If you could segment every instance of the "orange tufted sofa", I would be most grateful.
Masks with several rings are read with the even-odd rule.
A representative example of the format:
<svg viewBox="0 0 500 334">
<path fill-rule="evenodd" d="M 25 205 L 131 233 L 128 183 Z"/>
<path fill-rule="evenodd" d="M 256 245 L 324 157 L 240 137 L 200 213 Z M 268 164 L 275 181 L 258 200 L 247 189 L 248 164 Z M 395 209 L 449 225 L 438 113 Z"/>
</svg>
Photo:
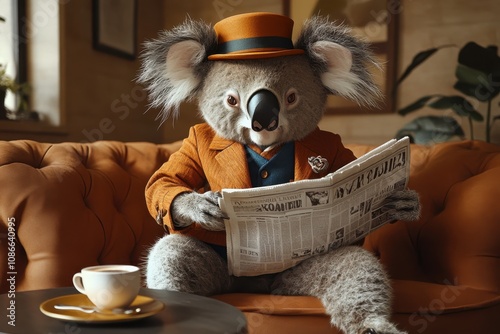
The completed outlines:
<svg viewBox="0 0 500 334">
<path fill-rule="evenodd" d="M 71 285 L 71 276 L 83 267 L 97 264 L 116 263 L 140 264 L 148 247 L 164 233 L 147 211 L 144 198 L 144 187 L 151 174 L 180 146 L 180 142 L 162 145 L 147 143 L 96 142 L 89 144 L 66 143 L 47 144 L 30 141 L 0 142 L 0 293 L 7 292 L 8 253 L 7 238 L 13 230 L 18 238 L 15 251 L 16 287 L 18 291 Z M 441 143 L 430 147 L 412 146 L 410 187 L 420 192 L 423 208 L 421 220 L 411 223 L 400 222 L 382 227 L 365 239 L 364 247 L 375 253 L 386 267 L 393 280 L 394 294 L 393 320 L 410 333 L 444 334 L 449 333 L 500 333 L 500 147 L 480 142 Z M 331 327 L 320 303 L 316 298 L 246 294 L 227 294 L 213 297 L 239 307 L 247 316 L 250 333 L 340 333 Z M 374 147 L 364 145 L 348 145 L 358 157 Z"/>
</svg>

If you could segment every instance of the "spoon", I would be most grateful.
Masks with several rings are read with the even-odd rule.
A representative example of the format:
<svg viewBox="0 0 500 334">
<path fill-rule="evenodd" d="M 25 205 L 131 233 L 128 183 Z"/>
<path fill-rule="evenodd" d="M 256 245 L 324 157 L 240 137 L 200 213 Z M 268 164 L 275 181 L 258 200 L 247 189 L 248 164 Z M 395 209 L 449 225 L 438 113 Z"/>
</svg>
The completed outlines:
<svg viewBox="0 0 500 334">
<path fill-rule="evenodd" d="M 58 305 L 54 305 L 54 308 L 60 310 L 74 310 L 83 312 L 88 314 L 95 313 L 107 313 L 110 311 L 104 311 L 98 309 L 94 307 L 89 307 L 70 305 L 56 304 Z M 127 315 L 140 313 L 141 312 L 141 308 L 139 307 L 135 307 L 137 308 L 125 308 L 127 309 L 118 308 L 111 310 L 110 310 L 112 313 L 117 314 L 123 314 Z"/>
</svg>

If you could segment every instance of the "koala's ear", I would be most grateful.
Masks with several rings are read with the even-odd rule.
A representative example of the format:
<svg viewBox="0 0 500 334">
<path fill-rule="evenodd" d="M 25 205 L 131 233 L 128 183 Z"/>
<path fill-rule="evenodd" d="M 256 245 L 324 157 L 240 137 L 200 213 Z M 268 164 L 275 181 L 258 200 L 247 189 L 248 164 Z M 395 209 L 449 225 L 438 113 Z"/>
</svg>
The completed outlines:
<svg viewBox="0 0 500 334">
<path fill-rule="evenodd" d="M 216 33 L 210 25 L 188 19 L 182 24 L 169 31 L 163 31 L 157 39 L 147 42 L 144 51 L 141 56 L 142 63 L 138 81 L 146 86 L 151 102 L 151 106 L 161 108 L 162 112 L 158 116 L 163 122 L 173 113 L 176 118 L 181 103 L 189 100 L 196 96 L 196 92 L 208 71 L 210 64 L 207 59 L 208 54 L 213 53 L 217 45 Z"/>
<path fill-rule="evenodd" d="M 372 55 L 367 44 L 353 37 L 347 27 L 335 24 L 326 18 L 316 16 L 305 22 L 301 33 L 294 47 L 304 49 L 311 63 L 316 74 L 320 77 L 323 84 L 330 93 L 348 98 L 362 105 L 376 106 L 381 94 L 379 89 L 374 82 L 369 70 L 370 66 L 380 67 Z"/>
</svg>

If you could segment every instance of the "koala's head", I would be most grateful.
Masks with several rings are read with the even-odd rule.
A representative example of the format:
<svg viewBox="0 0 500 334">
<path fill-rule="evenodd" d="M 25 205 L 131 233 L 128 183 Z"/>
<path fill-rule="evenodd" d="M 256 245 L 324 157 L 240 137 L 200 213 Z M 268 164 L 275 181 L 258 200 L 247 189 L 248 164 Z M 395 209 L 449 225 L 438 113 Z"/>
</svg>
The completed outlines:
<svg viewBox="0 0 500 334">
<path fill-rule="evenodd" d="M 250 13 L 231 17 L 221 21 L 213 28 L 205 23 L 189 20 L 170 31 L 163 32 L 159 38 L 146 44 L 139 81 L 145 84 L 150 94 L 152 106 L 162 108 L 161 119 L 165 120 L 172 114 L 177 115 L 180 103 L 196 98 L 202 116 L 219 136 L 246 144 L 254 144 L 265 147 L 305 137 L 316 128 L 322 116 L 328 94 L 341 95 L 364 105 L 374 105 L 380 94 L 369 73 L 368 66 L 376 64 L 366 44 L 352 37 L 346 27 L 336 25 L 324 18 L 315 17 L 307 21 L 295 45 L 289 40 L 294 22 L 285 16 L 267 13 Z"/>
</svg>

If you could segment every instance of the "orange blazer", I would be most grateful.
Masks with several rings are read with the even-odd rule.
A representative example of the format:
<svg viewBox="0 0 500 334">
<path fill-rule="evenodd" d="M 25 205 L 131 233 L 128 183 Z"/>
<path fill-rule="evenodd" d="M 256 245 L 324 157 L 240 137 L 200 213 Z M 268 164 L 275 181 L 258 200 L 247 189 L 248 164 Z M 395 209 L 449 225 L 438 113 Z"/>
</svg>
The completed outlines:
<svg viewBox="0 0 500 334">
<path fill-rule="evenodd" d="M 252 188 L 244 145 L 240 143 L 219 137 L 208 124 L 204 123 L 192 127 L 189 134 L 178 151 L 171 155 L 168 161 L 163 164 L 153 175 L 146 186 L 146 200 L 149 211 L 159 224 L 164 224 L 168 233 L 180 233 L 190 235 L 205 242 L 226 246 L 226 235 L 224 231 L 216 232 L 205 230 L 195 222 L 188 227 L 179 229 L 174 226 L 170 211 L 170 206 L 174 198 L 184 192 L 213 190 L 218 191 L 224 188 Z M 317 129 L 306 137 L 295 142 L 295 155 L 294 180 L 313 179 L 322 177 L 336 170 L 355 159 L 353 153 L 344 147 L 339 135 Z M 318 173 L 314 171 L 307 159 L 320 156 L 328 161 L 327 167 Z"/>
</svg>

